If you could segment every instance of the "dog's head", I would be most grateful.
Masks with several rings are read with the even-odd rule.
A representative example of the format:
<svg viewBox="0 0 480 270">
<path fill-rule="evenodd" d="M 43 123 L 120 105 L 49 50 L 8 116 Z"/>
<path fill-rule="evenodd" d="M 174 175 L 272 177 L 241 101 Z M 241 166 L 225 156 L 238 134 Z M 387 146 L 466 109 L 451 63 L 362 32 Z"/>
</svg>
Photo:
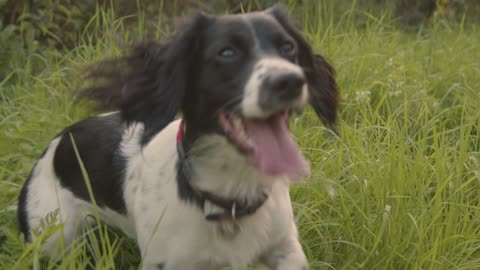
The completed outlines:
<svg viewBox="0 0 480 270">
<path fill-rule="evenodd" d="M 333 69 L 322 56 L 313 53 L 309 45 L 278 6 L 266 11 L 237 15 L 211 16 L 197 13 L 178 34 L 164 44 L 152 43 L 138 47 L 127 60 L 128 72 L 110 72 L 111 78 L 120 77 L 108 86 L 89 90 L 87 94 L 105 102 L 120 107 L 126 121 L 145 121 L 147 133 L 146 141 L 153 135 L 174 119 L 176 113 L 182 110 L 186 125 L 186 144 L 193 145 L 200 137 L 215 134 L 223 135 L 261 172 L 266 175 L 291 174 L 305 174 L 308 167 L 289 133 L 288 120 L 292 113 L 301 112 L 309 102 L 325 125 L 332 126 L 336 119 L 337 92 Z"/>
</svg>

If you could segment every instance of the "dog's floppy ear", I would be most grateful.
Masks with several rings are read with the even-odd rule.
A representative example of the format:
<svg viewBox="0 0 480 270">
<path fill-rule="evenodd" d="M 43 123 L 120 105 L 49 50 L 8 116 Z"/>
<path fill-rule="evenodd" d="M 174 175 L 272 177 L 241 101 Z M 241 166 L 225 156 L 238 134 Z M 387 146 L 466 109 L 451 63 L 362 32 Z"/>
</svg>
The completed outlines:
<svg viewBox="0 0 480 270">
<path fill-rule="evenodd" d="M 124 121 L 131 122 L 142 122 L 145 127 L 145 136 L 144 141 L 171 122 L 181 107 L 187 89 L 189 69 L 193 62 L 199 45 L 202 30 L 209 17 L 201 13 L 197 13 L 172 37 L 164 43 L 156 42 L 145 42 L 138 45 L 126 56 L 101 62 L 90 67 L 86 74 L 92 86 L 80 92 L 79 96 L 88 98 L 97 101 L 102 108 L 115 108 L 120 110 Z"/>
<path fill-rule="evenodd" d="M 311 104 L 319 118 L 328 126 L 335 129 L 334 125 L 337 113 L 338 99 L 337 85 L 335 79 L 335 72 L 333 67 L 321 56 L 313 52 L 311 47 L 296 28 L 293 25 L 285 14 L 283 7 L 277 5 L 265 11 L 271 14 L 282 26 L 286 30 L 290 36 L 294 38 L 298 46 L 298 57 L 300 66 L 302 66 L 306 76 L 308 84 Z"/>
</svg>

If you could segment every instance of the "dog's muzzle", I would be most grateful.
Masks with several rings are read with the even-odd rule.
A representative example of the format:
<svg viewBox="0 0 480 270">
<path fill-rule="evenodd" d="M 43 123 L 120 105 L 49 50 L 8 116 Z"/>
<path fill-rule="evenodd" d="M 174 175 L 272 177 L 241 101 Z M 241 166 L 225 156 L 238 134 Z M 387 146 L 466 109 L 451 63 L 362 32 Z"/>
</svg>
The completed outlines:
<svg viewBox="0 0 480 270">
<path fill-rule="evenodd" d="M 259 105 L 262 110 L 276 112 L 287 108 L 296 110 L 303 105 L 302 102 L 302 96 L 306 90 L 305 78 L 302 72 L 294 71 L 290 71 L 282 71 L 272 72 L 266 76 L 263 80 L 260 92 L 259 101 Z"/>
<path fill-rule="evenodd" d="M 245 87 L 245 94 L 242 103 L 242 113 L 244 117 L 251 118 L 267 118 L 276 113 L 283 110 L 300 112 L 306 106 L 308 99 L 308 89 L 304 72 L 301 67 L 282 58 L 264 58 L 256 63 L 249 79 Z"/>
</svg>

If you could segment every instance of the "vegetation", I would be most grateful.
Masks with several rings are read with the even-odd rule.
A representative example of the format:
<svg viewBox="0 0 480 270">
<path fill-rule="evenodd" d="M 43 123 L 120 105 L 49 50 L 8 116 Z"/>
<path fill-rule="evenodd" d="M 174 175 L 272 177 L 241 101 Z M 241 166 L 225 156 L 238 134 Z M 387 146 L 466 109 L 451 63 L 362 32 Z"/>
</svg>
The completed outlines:
<svg viewBox="0 0 480 270">
<path fill-rule="evenodd" d="M 340 138 L 323 127 L 311 111 L 292 121 L 294 135 L 312 164 L 313 174 L 304 185 L 293 187 L 292 196 L 301 238 L 312 269 L 480 269 L 480 111 L 478 107 L 480 95 L 480 25 L 473 17 L 458 15 L 454 17 L 434 16 L 413 28 L 403 26 L 395 17 L 394 7 L 365 3 L 370 1 L 293 1 L 285 1 L 291 12 L 301 20 L 300 25 L 312 45 L 335 65 L 342 98 L 342 105 L 338 126 Z M 34 163 L 54 135 L 64 127 L 95 112 L 86 104 L 74 104 L 72 95 L 81 81 L 81 67 L 105 57 L 120 54 L 122 49 L 133 41 L 149 36 L 160 38 L 173 31 L 163 16 L 151 16 L 142 9 L 134 15 L 115 16 L 115 9 L 94 8 L 91 16 L 77 24 L 73 23 L 75 9 L 63 9 L 57 5 L 52 11 L 64 13 L 72 28 L 64 31 L 61 38 L 52 30 L 65 24 L 41 26 L 47 19 L 24 18 L 14 24 L 3 24 L 0 38 L 0 269 L 137 269 L 139 264 L 138 252 L 133 242 L 114 230 L 103 225 L 90 229 L 58 263 L 46 259 L 40 252 L 41 240 L 58 228 L 52 225 L 31 244 L 26 244 L 17 229 L 16 202 L 20 189 Z M 256 7 L 252 5 L 243 6 L 244 11 Z"/>
</svg>

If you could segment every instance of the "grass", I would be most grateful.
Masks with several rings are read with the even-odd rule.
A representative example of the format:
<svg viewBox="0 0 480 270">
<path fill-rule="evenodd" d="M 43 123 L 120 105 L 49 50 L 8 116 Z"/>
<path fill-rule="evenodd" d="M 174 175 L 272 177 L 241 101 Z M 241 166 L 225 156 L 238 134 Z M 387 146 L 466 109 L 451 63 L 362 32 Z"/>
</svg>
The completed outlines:
<svg viewBox="0 0 480 270">
<path fill-rule="evenodd" d="M 312 269 L 480 269 L 480 129 L 480 36 L 479 25 L 474 23 L 452 23 L 436 20 L 414 31 L 400 29 L 386 12 L 373 13 L 342 0 L 335 6 L 332 1 L 304 1 L 306 6 L 296 11 L 306 35 L 316 49 L 329 58 L 337 70 L 342 102 L 338 127 L 342 137 L 336 137 L 319 122 L 310 110 L 293 122 L 294 134 L 312 164 L 313 172 L 305 184 L 293 187 L 292 196 L 303 246 Z M 12 65 L 11 71 L 0 85 L 0 229 L 0 269 L 131 269 L 137 269 L 139 262 L 135 244 L 107 226 L 85 229 L 104 233 L 89 233 L 77 242 L 72 250 L 64 255 L 60 266 L 44 258 L 40 251 L 41 239 L 59 228 L 51 227 L 32 244 L 25 244 L 17 228 L 15 205 L 21 187 L 35 161 L 53 136 L 65 126 L 94 113 L 86 106 L 74 104 L 71 97 L 78 85 L 78 66 L 119 53 L 115 38 L 131 40 L 132 36 L 120 20 L 114 20 L 106 14 L 100 13 L 92 21 L 74 50 L 60 53 L 50 50 L 24 56 L 27 60 L 21 65 Z M 93 32 L 111 33 L 95 42 Z M 166 29 L 159 27 L 157 35 Z"/>
</svg>

